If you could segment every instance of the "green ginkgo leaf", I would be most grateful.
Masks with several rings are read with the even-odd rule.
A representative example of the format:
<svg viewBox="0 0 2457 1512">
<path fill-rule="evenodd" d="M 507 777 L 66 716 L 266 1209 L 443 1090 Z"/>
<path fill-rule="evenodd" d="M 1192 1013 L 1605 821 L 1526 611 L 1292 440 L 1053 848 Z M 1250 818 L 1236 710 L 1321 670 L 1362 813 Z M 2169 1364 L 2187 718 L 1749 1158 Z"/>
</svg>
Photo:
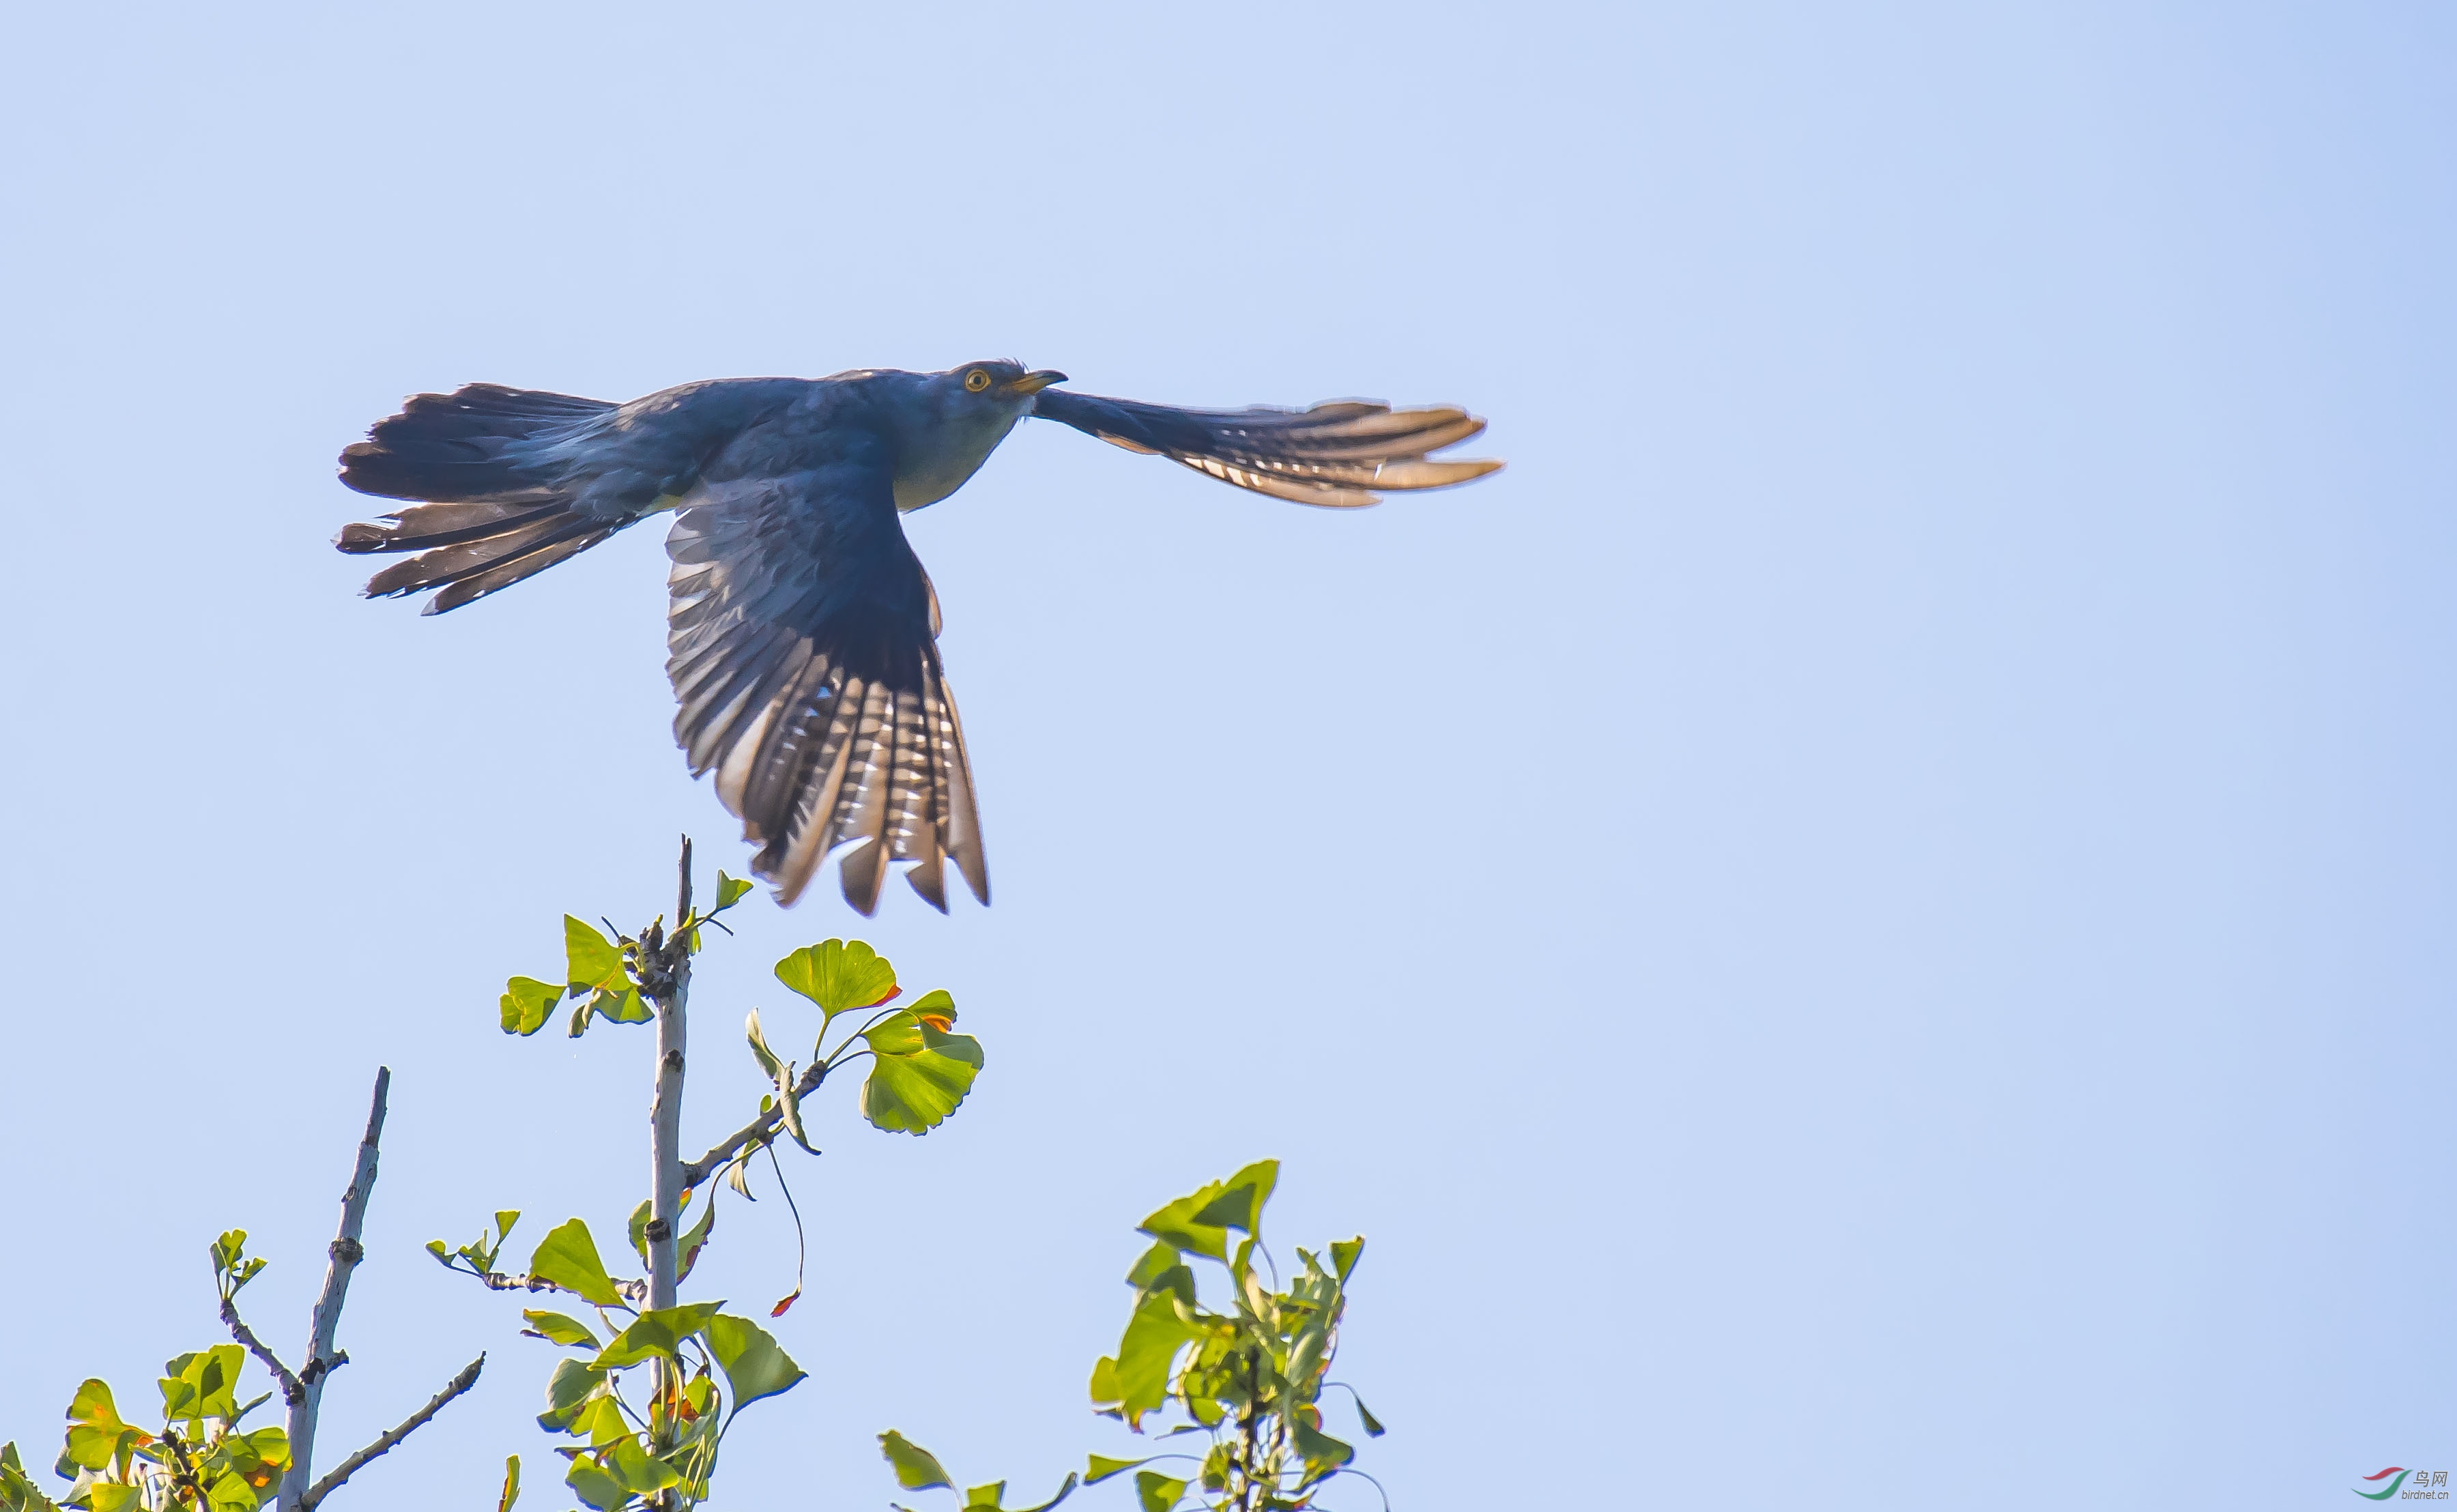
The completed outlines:
<svg viewBox="0 0 2457 1512">
<path fill-rule="evenodd" d="M 899 1487 L 908 1490 L 952 1487 L 952 1481 L 936 1457 L 905 1438 L 898 1431 L 891 1430 L 878 1435 L 883 1456 L 894 1469 Z"/>
<path fill-rule="evenodd" d="M 1161 1290 L 1146 1294 L 1131 1317 L 1116 1357 L 1105 1357 L 1096 1363 L 1089 1386 L 1095 1407 L 1119 1417 L 1131 1427 L 1167 1400 L 1170 1367 L 1180 1350 L 1198 1336 L 1181 1316 L 1173 1292 Z"/>
<path fill-rule="evenodd" d="M 558 1362 L 547 1388 L 547 1410 L 537 1419 L 541 1427 L 550 1432 L 575 1431 L 574 1422 L 587 1403 L 609 1390 L 606 1377 L 586 1361 L 567 1356 Z"/>
<path fill-rule="evenodd" d="M 627 1435 L 611 1444 L 605 1467 L 614 1480 L 626 1489 L 647 1498 L 679 1483 L 680 1477 L 671 1465 L 650 1456 L 635 1438 Z"/>
<path fill-rule="evenodd" d="M 1138 1472 L 1135 1478 L 1140 1512 L 1170 1512 L 1184 1496 L 1188 1481 L 1169 1478 L 1156 1471 L 1146 1470 Z"/>
<path fill-rule="evenodd" d="M 860 1034 L 876 1055 L 911 1055 L 924 1049 L 923 1025 L 910 1010 L 900 1010 L 886 1015 Z"/>
<path fill-rule="evenodd" d="M 1335 1273 L 1339 1280 L 1344 1283 L 1348 1280 L 1365 1245 L 1365 1239 L 1360 1236 L 1349 1240 L 1332 1242 L 1330 1247 Z"/>
<path fill-rule="evenodd" d="M 594 1350 L 600 1347 L 600 1342 L 592 1332 L 579 1321 L 560 1313 L 541 1310 L 525 1310 L 521 1316 L 530 1325 L 524 1333 L 567 1347 L 585 1347 Z"/>
<path fill-rule="evenodd" d="M 97 1379 L 89 1379 L 76 1390 L 67 1414 L 70 1422 L 64 1459 L 82 1468 L 100 1471 L 112 1465 L 124 1442 L 141 1437 L 137 1430 L 118 1417 L 109 1384 Z"/>
<path fill-rule="evenodd" d="M 981 1049 L 972 1036 L 943 1034 L 921 1023 L 918 1028 L 922 1047 L 904 1053 L 878 1053 L 858 1099 L 863 1116 L 881 1131 L 924 1134 L 942 1123 L 965 1098 L 983 1063 Z"/>
<path fill-rule="evenodd" d="M 631 1493 L 585 1454 L 573 1461 L 567 1475 L 566 1482 L 584 1504 L 600 1512 L 614 1512 L 631 1501 Z"/>
<path fill-rule="evenodd" d="M 1263 1160 L 1248 1165 L 1226 1181 L 1213 1181 L 1152 1213 L 1139 1227 L 1141 1231 L 1174 1246 L 1224 1260 L 1228 1257 L 1227 1232 L 1232 1228 L 1250 1235 L 1258 1230 L 1262 1209 L 1276 1183 L 1277 1160 Z"/>
<path fill-rule="evenodd" d="M 1352 1400 L 1363 1426 L 1370 1437 L 1382 1437 L 1387 1431 L 1386 1427 L 1372 1414 L 1353 1388 L 1350 1388 Z"/>
<path fill-rule="evenodd" d="M 733 1396 L 732 1413 L 737 1413 L 752 1402 L 785 1392 L 806 1378 L 806 1374 L 776 1343 L 774 1338 L 751 1319 L 730 1315 L 718 1315 L 708 1323 L 707 1336 L 711 1351 L 725 1375 Z"/>
<path fill-rule="evenodd" d="M 583 1220 L 575 1216 L 550 1231 L 533 1252 L 529 1273 L 600 1306 L 622 1305 L 622 1296 L 606 1271 L 590 1233 Z"/>
<path fill-rule="evenodd" d="M 516 975 L 508 980 L 506 991 L 499 1000 L 500 1022 L 503 1032 L 524 1036 L 535 1034 L 546 1023 L 551 1009 L 564 993 L 564 987 Z"/>
<path fill-rule="evenodd" d="M 685 1231 L 677 1244 L 676 1260 L 678 1282 L 689 1277 L 698 1256 L 712 1233 L 716 1205 L 712 1192 L 702 1205 L 699 1219 Z"/>
<path fill-rule="evenodd" d="M 1289 1424 L 1295 1447 L 1306 1464 L 1308 1480 L 1319 1480 L 1352 1461 L 1355 1453 L 1351 1445 L 1322 1433 L 1300 1420 Z"/>
<path fill-rule="evenodd" d="M 617 1369 L 657 1357 L 672 1358 L 682 1341 L 706 1326 L 722 1303 L 713 1301 L 685 1304 L 674 1307 L 643 1312 L 604 1348 L 591 1364 L 599 1371 Z"/>
<path fill-rule="evenodd" d="M 1001 1509 L 1001 1512 L 1047 1512 L 1065 1500 L 1080 1483 L 1077 1476 L 1071 1471 L 1065 1478 L 1058 1491 L 1047 1501 L 1027 1508 Z M 1004 1485 L 1001 1482 L 1001 1492 Z"/>
<path fill-rule="evenodd" d="M 747 1040 L 765 1076 L 773 1082 L 777 1077 L 784 1062 L 769 1048 L 758 1012 L 754 1010 L 747 1015 L 746 1026 Z"/>
<path fill-rule="evenodd" d="M 847 1010 L 882 1005 L 898 991 L 894 967 L 863 942 L 834 939 L 794 952 L 777 963 L 774 974 L 786 987 L 818 1005 L 829 1018 Z"/>
<path fill-rule="evenodd" d="M 565 923 L 568 989 L 574 993 L 621 991 L 630 985 L 619 945 L 584 921 L 567 913 Z"/>
</svg>

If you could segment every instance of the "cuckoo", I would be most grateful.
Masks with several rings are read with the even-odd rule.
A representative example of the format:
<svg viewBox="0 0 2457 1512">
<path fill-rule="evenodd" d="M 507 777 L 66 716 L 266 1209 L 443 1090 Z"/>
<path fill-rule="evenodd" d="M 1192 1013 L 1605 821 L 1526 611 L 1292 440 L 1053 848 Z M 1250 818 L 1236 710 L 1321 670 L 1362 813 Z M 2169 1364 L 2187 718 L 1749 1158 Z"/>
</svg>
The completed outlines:
<svg viewBox="0 0 2457 1512">
<path fill-rule="evenodd" d="M 482 383 L 413 398 L 341 455 L 341 480 L 359 492 L 412 503 L 341 531 L 334 543 L 344 553 L 414 553 L 368 581 L 368 597 L 434 592 L 424 613 L 450 611 L 522 581 L 643 520 L 671 510 L 668 671 L 677 705 L 672 729 L 694 777 L 713 771 L 716 793 L 757 848 L 752 868 L 790 906 L 829 853 L 843 848 L 839 885 L 854 909 L 872 914 L 892 862 L 920 896 L 944 912 L 948 863 L 985 905 L 989 887 L 974 779 L 937 643 L 940 621 L 936 594 L 898 518 L 954 494 L 1022 419 L 1035 416 L 1277 499 L 1333 508 L 1372 505 L 1383 492 L 1461 484 L 1499 468 L 1499 461 L 1430 457 L 1482 431 L 1485 422 L 1455 407 L 1402 409 L 1356 399 L 1289 409 L 1188 410 L 1057 389 L 1065 374 L 986 360 L 933 374 L 866 369 L 816 379 L 768 378 L 689 382 L 624 404 Z"/>
</svg>

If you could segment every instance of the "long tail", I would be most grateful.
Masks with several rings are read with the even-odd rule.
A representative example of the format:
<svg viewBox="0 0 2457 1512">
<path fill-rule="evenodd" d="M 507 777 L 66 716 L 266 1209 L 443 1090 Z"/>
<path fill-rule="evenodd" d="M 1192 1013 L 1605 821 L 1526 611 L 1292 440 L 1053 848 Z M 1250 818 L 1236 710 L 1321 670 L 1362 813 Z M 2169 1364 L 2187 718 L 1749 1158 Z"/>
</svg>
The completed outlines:
<svg viewBox="0 0 2457 1512">
<path fill-rule="evenodd" d="M 604 400 L 473 383 L 448 395 L 419 394 L 341 455 L 341 481 L 361 493 L 422 501 L 375 521 L 345 525 L 333 543 L 347 554 L 419 552 L 377 574 L 365 585 L 366 596 L 398 596 L 440 588 L 423 613 L 443 613 L 508 586 L 597 543 L 630 522 L 630 517 L 610 521 L 575 510 L 573 494 L 561 484 L 567 466 L 561 445 L 617 407 Z"/>
</svg>

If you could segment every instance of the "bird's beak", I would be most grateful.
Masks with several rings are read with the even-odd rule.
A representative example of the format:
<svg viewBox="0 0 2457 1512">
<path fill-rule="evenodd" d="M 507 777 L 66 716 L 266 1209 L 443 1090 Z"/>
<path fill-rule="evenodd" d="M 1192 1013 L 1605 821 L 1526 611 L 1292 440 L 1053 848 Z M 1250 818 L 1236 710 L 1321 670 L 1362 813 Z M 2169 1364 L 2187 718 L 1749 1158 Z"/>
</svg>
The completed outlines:
<svg viewBox="0 0 2457 1512">
<path fill-rule="evenodd" d="M 1045 387 L 1067 380 L 1067 375 L 1054 370 L 1041 370 L 1031 372 L 1014 381 L 1012 387 L 1015 392 L 1026 395 L 1036 394 Z"/>
</svg>

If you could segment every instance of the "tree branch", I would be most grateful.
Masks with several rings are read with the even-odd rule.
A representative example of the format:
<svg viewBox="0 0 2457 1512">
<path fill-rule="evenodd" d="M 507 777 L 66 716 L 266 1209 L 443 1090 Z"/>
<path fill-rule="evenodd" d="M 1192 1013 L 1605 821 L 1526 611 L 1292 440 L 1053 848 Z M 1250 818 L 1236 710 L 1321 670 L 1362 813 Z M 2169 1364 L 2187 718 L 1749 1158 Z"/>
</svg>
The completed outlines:
<svg viewBox="0 0 2457 1512">
<path fill-rule="evenodd" d="M 289 1512 L 305 1512 L 313 1503 L 308 1481 L 324 1378 L 344 1357 L 335 1354 L 335 1339 L 351 1273 L 364 1255 L 361 1236 L 378 1170 L 380 1138 L 386 1111 L 390 1069 L 380 1068 L 375 1081 L 367 1125 L 360 1146 L 351 1182 L 343 1194 L 338 1236 L 329 1248 L 330 1258 L 322 1290 L 311 1317 L 311 1336 L 306 1357 L 296 1379 L 300 1389 L 297 1398 L 288 1398 L 287 1440 L 292 1458 L 278 1493 L 278 1505 Z"/>
<path fill-rule="evenodd" d="M 303 1399 L 304 1385 L 253 1332 L 242 1320 L 236 1308 L 234 1298 L 226 1297 L 221 1302 L 219 1315 L 235 1339 L 258 1359 L 275 1378 L 287 1406 L 296 1406 Z"/>
<path fill-rule="evenodd" d="M 691 958 L 688 925 L 692 900 L 692 843 L 687 835 L 681 840 L 676 929 L 669 937 L 652 925 L 641 942 L 641 989 L 656 1007 L 656 1052 L 651 1114 L 651 1212 L 646 1226 L 649 1298 L 651 1311 L 675 1304 L 679 1199 L 682 1191 L 679 1135 L 688 1032 L 687 1007 Z"/>
<path fill-rule="evenodd" d="M 700 1186 L 741 1149 L 755 1142 L 764 1142 L 781 1125 L 781 1107 L 772 1107 L 681 1170 L 681 1184 L 685 1190 Z M 828 1071 L 824 1063 L 814 1063 L 795 1081 L 795 1090 L 796 1099 L 807 1096 L 820 1086 Z"/>
<path fill-rule="evenodd" d="M 360 1468 L 387 1452 L 426 1422 L 448 1402 L 471 1388 L 479 1378 L 485 1357 L 483 1353 L 423 1407 L 398 1426 L 384 1432 L 369 1445 L 357 1451 L 305 1492 L 299 1503 L 301 1512 L 311 1512 L 323 1499 L 348 1480 Z"/>
<path fill-rule="evenodd" d="M 681 1192 L 680 1122 L 685 1082 L 692 931 L 692 842 L 687 834 L 681 839 L 675 926 L 671 935 L 661 939 L 653 923 L 642 942 L 641 991 L 655 1003 L 656 1055 L 651 1114 L 651 1213 L 645 1229 L 648 1267 L 648 1304 L 651 1311 L 676 1305 L 679 1212 Z M 651 1366 L 654 1388 L 664 1411 L 651 1413 L 650 1453 L 661 1456 L 674 1446 L 676 1415 L 671 1400 L 678 1384 L 674 1362 L 660 1356 Z M 651 1506 L 671 1510 L 676 1498 L 663 1494 L 650 1499 Z"/>
<path fill-rule="evenodd" d="M 478 1279 L 490 1290 L 503 1291 L 556 1292 L 578 1296 L 582 1294 L 547 1278 L 530 1275 L 517 1275 L 496 1272 L 476 1273 Z M 642 1280 L 611 1278 L 616 1290 L 630 1303 L 643 1304 L 648 1298 L 648 1283 Z"/>
</svg>

